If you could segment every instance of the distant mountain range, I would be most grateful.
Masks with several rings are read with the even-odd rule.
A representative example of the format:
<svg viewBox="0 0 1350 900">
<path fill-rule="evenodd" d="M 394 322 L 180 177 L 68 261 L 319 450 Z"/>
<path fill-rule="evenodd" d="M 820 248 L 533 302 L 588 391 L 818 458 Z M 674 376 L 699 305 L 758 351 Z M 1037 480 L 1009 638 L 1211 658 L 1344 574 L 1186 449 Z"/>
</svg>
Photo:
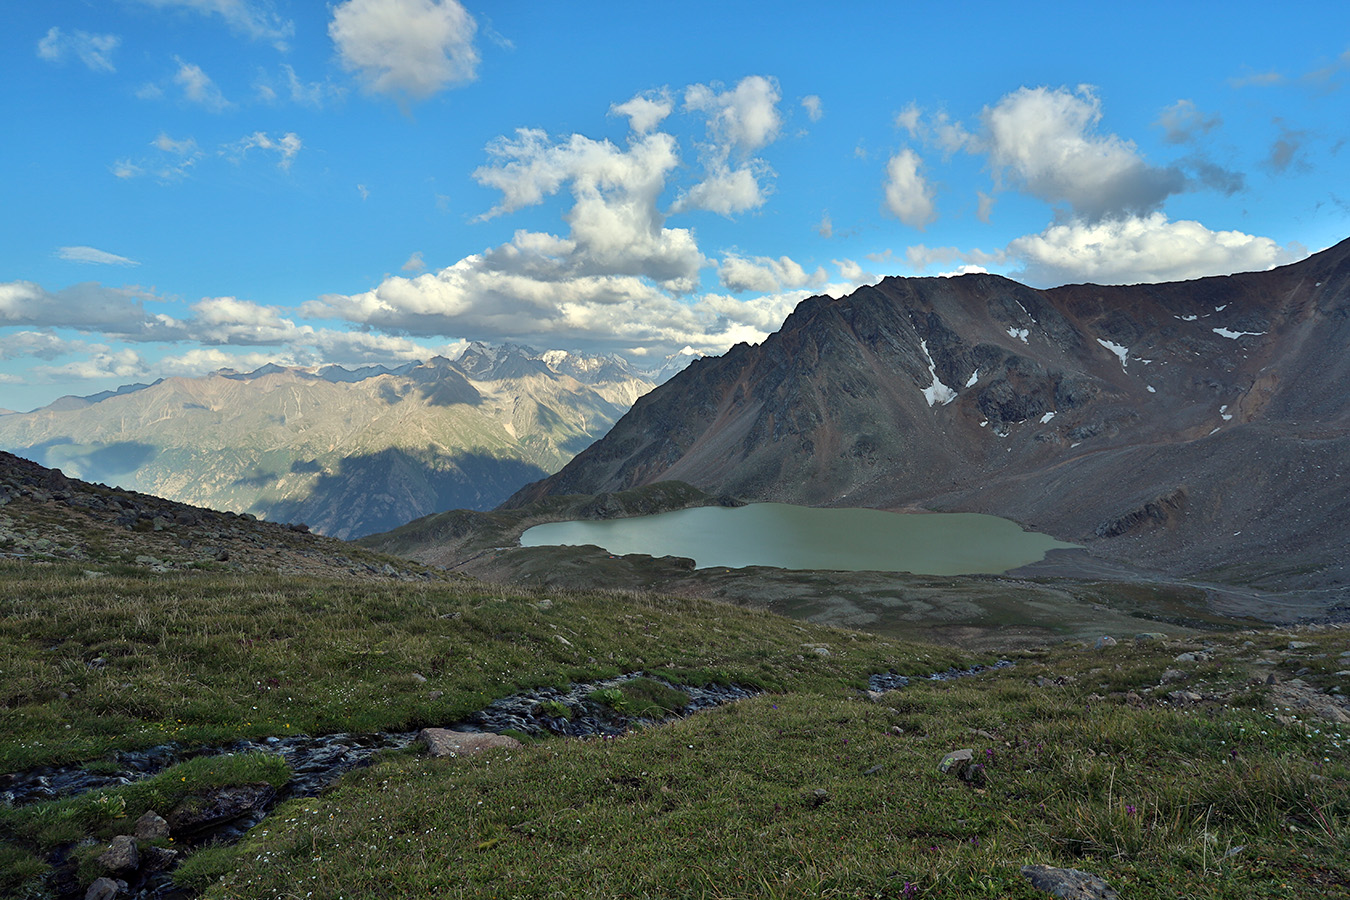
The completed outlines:
<svg viewBox="0 0 1350 900">
<path fill-rule="evenodd" d="M 738 345 L 722 357 L 702 359 L 637 402 L 612 430 L 557 473 L 516 493 L 504 506 L 514 507 L 548 495 L 600 493 L 676 479 L 713 493 L 808 504 L 980 511 L 997 514 L 1088 547 L 1097 557 L 1254 587 L 1298 589 L 1332 604 L 1350 602 L 1350 369 L 1350 240 L 1293 265 L 1273 270 L 1175 283 L 1126 286 L 1071 285 L 1040 291 L 988 273 L 948 278 L 889 278 L 842 299 L 808 298 L 761 346 Z"/>
<path fill-rule="evenodd" d="M 674 357 L 652 372 L 636 370 L 620 358 L 473 344 L 457 359 L 440 358 L 393 367 L 371 366 L 352 371 L 334 365 L 313 369 L 268 365 L 246 374 L 227 370 L 201 378 L 171 378 L 84 397 L 65 397 L 39 410 L 0 416 L 0 448 L 88 481 L 99 481 L 193 505 L 253 514 L 272 521 L 305 522 L 318 532 L 346 539 L 393 528 L 413 518 L 451 508 L 491 508 L 524 483 L 555 471 L 609 428 L 636 399 L 691 357 Z"/>
</svg>

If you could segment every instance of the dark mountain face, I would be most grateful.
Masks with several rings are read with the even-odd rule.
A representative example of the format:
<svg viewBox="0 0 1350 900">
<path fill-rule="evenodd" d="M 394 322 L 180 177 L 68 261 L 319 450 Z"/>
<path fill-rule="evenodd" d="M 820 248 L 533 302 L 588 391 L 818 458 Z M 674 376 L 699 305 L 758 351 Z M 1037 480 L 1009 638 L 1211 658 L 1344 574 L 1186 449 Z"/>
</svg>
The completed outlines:
<svg viewBox="0 0 1350 900">
<path fill-rule="evenodd" d="M 1350 525 L 1350 484 L 1340 480 L 1350 461 L 1350 246 L 1350 240 L 1295 265 L 1264 272 L 1154 285 L 1121 286 L 1071 285 L 1042 292 L 992 274 L 943 278 L 890 278 L 840 300 L 815 297 L 801 303 L 779 331 L 759 346 L 739 345 L 720 358 L 703 358 L 638 402 L 607 435 L 553 476 L 519 491 L 507 507 L 550 494 L 594 493 L 678 478 L 710 492 L 819 505 L 963 509 L 996 513 L 1088 546 L 1096 554 L 1177 572 L 1242 568 L 1236 576 L 1260 582 L 1278 568 L 1299 568 L 1280 582 L 1335 590 L 1347 568 L 1339 526 Z"/>
</svg>

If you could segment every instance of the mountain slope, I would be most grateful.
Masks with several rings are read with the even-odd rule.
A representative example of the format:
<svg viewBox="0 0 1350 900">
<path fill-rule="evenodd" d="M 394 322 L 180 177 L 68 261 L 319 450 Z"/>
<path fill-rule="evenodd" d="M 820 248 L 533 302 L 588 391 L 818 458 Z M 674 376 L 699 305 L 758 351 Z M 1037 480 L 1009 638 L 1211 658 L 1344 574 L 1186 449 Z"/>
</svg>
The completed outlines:
<svg viewBox="0 0 1350 900">
<path fill-rule="evenodd" d="M 722 357 L 701 360 L 636 403 L 612 431 L 556 474 L 515 494 L 506 507 L 551 494 L 598 493 L 678 478 L 709 492 L 809 504 L 960 509 L 997 513 L 1090 547 L 1096 554 L 1184 573 L 1270 560 L 1263 569 L 1300 569 L 1275 580 L 1336 592 L 1349 572 L 1335 526 L 1350 525 L 1350 501 L 1340 475 L 1350 462 L 1350 240 L 1297 264 L 1270 271 L 1165 284 L 1122 286 L 1071 285 L 1042 292 L 995 275 L 888 279 L 839 300 L 816 296 L 801 303 L 778 332 L 758 346 L 739 345 Z"/>
<path fill-rule="evenodd" d="M 524 347 L 490 348 L 475 344 L 458 361 L 437 358 L 423 364 L 349 372 L 332 366 L 317 372 L 271 365 L 245 375 L 227 372 L 201 378 L 174 378 L 80 403 L 66 402 L 0 419 L 0 447 L 88 480 L 96 480 L 200 506 L 252 513 L 268 519 L 305 522 L 321 533 L 347 538 L 388 529 L 425 514 L 455 507 L 490 508 L 521 484 L 556 470 L 611 426 L 635 396 L 650 388 L 651 382 L 610 362 L 586 382 L 555 371 Z M 565 354 L 558 359 L 585 373 L 575 357 Z"/>
</svg>

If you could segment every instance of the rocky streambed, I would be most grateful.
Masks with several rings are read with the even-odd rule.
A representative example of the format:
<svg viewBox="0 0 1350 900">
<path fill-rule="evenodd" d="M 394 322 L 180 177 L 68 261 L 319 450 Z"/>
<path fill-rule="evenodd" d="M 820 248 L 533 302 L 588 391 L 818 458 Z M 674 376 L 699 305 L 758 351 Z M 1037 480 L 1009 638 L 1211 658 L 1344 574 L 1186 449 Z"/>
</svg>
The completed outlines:
<svg viewBox="0 0 1350 900">
<path fill-rule="evenodd" d="M 49 884 L 53 897 L 68 898 L 92 896 L 160 900 L 193 896 L 173 883 L 172 872 L 184 852 L 203 846 L 236 842 L 280 803 L 291 798 L 317 795 L 346 772 L 369 763 L 380 752 L 408 747 L 420 732 L 405 731 L 363 735 L 345 734 L 238 740 L 221 746 L 188 748 L 169 743 L 137 751 L 122 751 L 94 766 L 47 767 L 0 776 L 0 804 L 15 807 L 72 797 L 89 791 L 114 789 L 152 776 L 177 764 L 193 758 L 260 752 L 282 756 L 290 769 L 290 779 L 280 791 L 265 785 L 233 785 L 191 798 L 191 814 L 179 809 L 148 812 L 134 824 L 135 834 L 117 838 L 103 860 L 111 876 L 87 886 L 77 879 L 72 846 L 61 847 L 48 859 L 54 868 Z M 504 697 L 449 727 L 452 731 L 582 738 L 617 735 L 754 695 L 758 691 L 737 685 L 678 686 L 640 672 L 595 682 L 573 684 L 566 689 L 543 687 Z M 868 678 L 871 692 L 883 692 L 906 686 L 910 677 L 882 672 Z M 924 677 L 943 681 L 1013 664 L 1003 659 L 997 663 L 935 673 Z M 137 842 L 173 836 L 176 851 L 151 846 L 142 855 L 131 852 Z M 120 841 L 134 863 L 114 854 Z M 655 694 L 660 701 L 644 699 Z"/>
<path fill-rule="evenodd" d="M 123 751 L 93 766 L 46 767 L 0 776 L 0 804 L 15 807 L 73 797 L 91 791 L 111 790 L 155 775 L 174 765 L 195 758 L 259 752 L 283 756 L 291 773 L 288 783 L 279 791 L 264 785 L 228 786 L 191 799 L 191 817 L 178 810 L 154 811 L 135 824 L 135 839 L 172 836 L 178 851 L 156 851 L 136 855 L 136 864 L 110 860 L 104 864 L 116 878 L 100 879 L 101 896 L 158 900 L 191 897 L 171 880 L 180 853 L 202 846 L 236 842 L 282 801 L 318 794 L 344 773 L 370 763 L 379 752 L 406 748 L 418 738 L 417 731 L 241 739 L 220 746 L 187 748 L 172 742 L 137 751 Z M 452 731 L 576 737 L 612 736 L 754 695 L 754 690 L 734 685 L 677 686 L 640 672 L 595 682 L 573 684 L 565 690 L 545 686 L 500 699 L 449 727 Z M 66 845 L 49 857 L 54 871 L 48 887 L 57 898 L 86 897 L 94 886 L 78 883 L 71 847 Z M 659 685 L 665 704 L 635 704 L 623 690 L 639 682 Z"/>
</svg>

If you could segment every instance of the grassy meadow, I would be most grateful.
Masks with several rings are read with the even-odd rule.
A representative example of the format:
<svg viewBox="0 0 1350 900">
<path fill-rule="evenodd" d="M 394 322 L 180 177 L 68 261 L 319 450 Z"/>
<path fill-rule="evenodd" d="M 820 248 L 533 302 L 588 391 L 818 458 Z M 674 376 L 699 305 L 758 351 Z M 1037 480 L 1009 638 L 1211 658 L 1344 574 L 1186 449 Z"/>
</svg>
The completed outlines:
<svg viewBox="0 0 1350 900">
<path fill-rule="evenodd" d="M 919 674 L 991 660 L 946 648 L 813 625 L 729 604 L 648 594 L 528 590 L 464 581 L 408 583 L 224 574 L 88 576 L 77 566 L 4 563 L 0 573 L 0 773 L 77 762 L 106 767 L 110 752 L 175 741 L 187 747 L 239 738 L 406 729 L 449 724 L 515 690 L 642 671 L 679 683 L 727 682 L 760 688 L 759 696 L 613 739 L 545 739 L 472 757 L 433 760 L 412 749 L 391 752 L 319 797 L 287 801 L 236 845 L 196 850 L 175 878 L 210 898 L 555 897 L 1042 897 L 1018 871 L 1023 863 L 1045 863 L 1094 872 L 1128 898 L 1350 896 L 1350 728 L 1283 701 L 1350 691 L 1350 631 L 1249 632 L 1121 642 L 1099 650 L 1077 643 L 1015 653 L 1015 666 L 949 682 L 921 681 L 874 698 L 863 690 L 871 673 Z M 53 852 L 71 852 L 86 883 L 100 874 L 96 856 L 147 809 L 168 807 L 206 784 L 285 780 L 274 756 L 189 761 L 150 780 L 54 802 L 0 810 L 0 896 L 43 897 Z M 937 770 L 944 753 L 971 748 L 977 767 L 966 780 Z"/>
</svg>

